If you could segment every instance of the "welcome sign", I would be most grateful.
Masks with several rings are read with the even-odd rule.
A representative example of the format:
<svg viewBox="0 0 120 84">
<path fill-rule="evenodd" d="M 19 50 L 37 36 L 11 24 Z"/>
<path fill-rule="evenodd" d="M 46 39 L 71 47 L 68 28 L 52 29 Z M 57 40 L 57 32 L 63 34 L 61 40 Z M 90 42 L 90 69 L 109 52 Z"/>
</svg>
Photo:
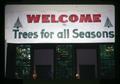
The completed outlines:
<svg viewBox="0 0 120 84">
<path fill-rule="evenodd" d="M 115 41 L 115 9 L 113 5 L 7 5 L 5 8 L 5 39 L 7 43 L 114 43 Z"/>
</svg>

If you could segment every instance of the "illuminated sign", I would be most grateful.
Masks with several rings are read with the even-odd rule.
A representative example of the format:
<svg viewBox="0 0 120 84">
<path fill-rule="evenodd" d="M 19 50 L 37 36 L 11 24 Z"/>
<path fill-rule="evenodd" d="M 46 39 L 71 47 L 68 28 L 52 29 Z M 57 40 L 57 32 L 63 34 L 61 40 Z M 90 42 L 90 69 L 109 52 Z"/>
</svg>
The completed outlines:
<svg viewBox="0 0 120 84">
<path fill-rule="evenodd" d="M 113 5 L 7 5 L 5 8 L 5 39 L 7 43 L 114 43 L 115 41 L 115 9 Z"/>
</svg>

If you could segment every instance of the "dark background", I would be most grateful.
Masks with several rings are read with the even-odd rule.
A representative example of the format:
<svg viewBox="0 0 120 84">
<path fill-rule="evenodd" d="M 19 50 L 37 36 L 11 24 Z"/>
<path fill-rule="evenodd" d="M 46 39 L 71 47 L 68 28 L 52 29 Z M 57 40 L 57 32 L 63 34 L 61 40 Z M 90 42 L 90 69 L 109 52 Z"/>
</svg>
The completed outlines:
<svg viewBox="0 0 120 84">
<path fill-rule="evenodd" d="M 116 34 L 115 45 L 115 55 L 116 59 L 115 57 L 116 61 L 116 79 L 120 79 L 120 67 L 119 62 L 120 58 L 119 53 L 120 53 L 119 48 L 119 39 L 120 23 L 120 5 L 119 0 L 0 0 L 0 79 L 3 79 L 1 80 L 5 79 L 4 76 L 4 40 L 5 42 L 4 37 L 4 27 L 5 29 L 4 25 L 5 27 L 4 22 L 4 20 L 5 16 L 4 18 L 5 5 L 8 4 L 111 4 L 115 5 L 115 25 L 116 25 L 115 29 L 116 33 L 114 34 Z M 109 81 L 101 80 L 99 83 L 102 83 L 100 84 L 111 82 L 109 79 Z M 89 82 L 90 84 L 94 84 L 95 83 Z M 73 84 L 77 82 L 72 82 Z M 88 84 L 88 82 L 84 83 L 87 84 Z M 20 81 L 17 82 L 21 83 Z M 31 81 L 30 83 L 32 83 Z M 26 81 L 25 82 L 26 84 Z M 98 81 L 97 83 L 98 84 Z"/>
</svg>

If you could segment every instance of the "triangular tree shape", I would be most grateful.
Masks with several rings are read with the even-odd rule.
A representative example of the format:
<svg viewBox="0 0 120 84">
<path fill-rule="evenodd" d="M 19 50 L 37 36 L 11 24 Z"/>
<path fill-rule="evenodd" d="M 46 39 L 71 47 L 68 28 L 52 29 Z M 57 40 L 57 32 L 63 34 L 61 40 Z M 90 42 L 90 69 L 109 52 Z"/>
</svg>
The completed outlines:
<svg viewBox="0 0 120 84">
<path fill-rule="evenodd" d="M 104 27 L 109 27 L 107 28 L 112 27 L 113 27 L 113 26 L 109 18 L 107 17 Z"/>
<path fill-rule="evenodd" d="M 18 16 L 16 23 L 15 21 L 14 27 L 17 28 L 22 27 L 22 25 L 19 19 L 19 18 Z"/>
</svg>

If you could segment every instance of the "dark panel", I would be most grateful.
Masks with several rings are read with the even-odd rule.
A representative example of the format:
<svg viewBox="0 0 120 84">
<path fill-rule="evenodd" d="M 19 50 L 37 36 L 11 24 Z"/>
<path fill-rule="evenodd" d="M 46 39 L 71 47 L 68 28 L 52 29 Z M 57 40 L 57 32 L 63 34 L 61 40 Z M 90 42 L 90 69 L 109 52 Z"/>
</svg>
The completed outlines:
<svg viewBox="0 0 120 84">
<path fill-rule="evenodd" d="M 53 57 L 54 53 L 53 49 L 35 49 L 34 52 L 34 64 L 37 65 L 53 65 Z"/>
<path fill-rule="evenodd" d="M 93 79 L 97 78 L 97 50 L 95 49 L 90 49 L 90 48 L 89 46 L 87 50 L 87 48 L 78 49 L 76 50 L 77 56 L 76 60 L 77 58 L 77 71 L 80 71 L 80 80 L 82 76 L 82 79 Z M 78 67 L 80 64 L 81 66 L 78 68 Z"/>
<path fill-rule="evenodd" d="M 10 79 L 14 79 L 15 77 L 15 71 L 16 59 L 16 55 L 15 51 L 16 53 L 15 49 L 16 50 L 14 45 L 9 44 L 7 50 L 7 63 L 6 74 L 6 78 Z"/>
<path fill-rule="evenodd" d="M 51 65 L 37 65 L 36 68 L 38 80 L 39 79 L 41 80 L 52 79 L 52 76 Z"/>
<path fill-rule="evenodd" d="M 36 69 L 38 77 L 38 79 L 46 80 L 47 79 L 53 79 L 54 65 L 53 66 L 54 62 L 54 49 L 53 49 L 46 48 L 48 49 L 43 48 L 45 49 L 37 48 L 34 50 L 34 65 L 36 65 Z"/>
<path fill-rule="evenodd" d="M 79 64 L 90 64 L 88 65 L 93 64 L 97 65 L 96 51 L 96 49 L 77 49 L 77 56 L 79 56 Z"/>
<path fill-rule="evenodd" d="M 89 79 L 95 79 L 95 65 L 80 65 L 80 79 L 86 79 L 84 80 Z"/>
</svg>

